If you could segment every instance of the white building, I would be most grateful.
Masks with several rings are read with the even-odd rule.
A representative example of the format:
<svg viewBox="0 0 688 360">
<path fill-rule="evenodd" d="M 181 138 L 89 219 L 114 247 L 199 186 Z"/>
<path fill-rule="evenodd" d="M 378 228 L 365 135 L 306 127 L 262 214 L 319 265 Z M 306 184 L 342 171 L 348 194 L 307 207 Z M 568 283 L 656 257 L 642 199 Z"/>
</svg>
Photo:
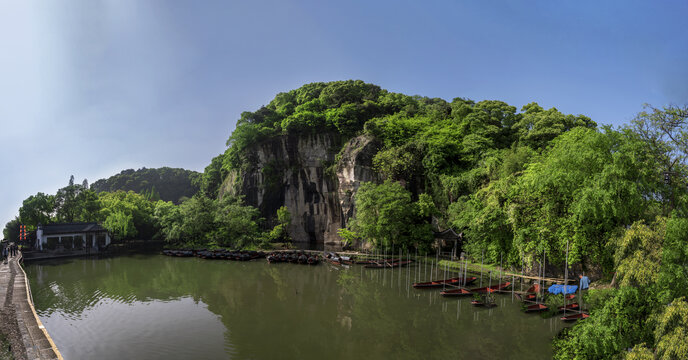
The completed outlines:
<svg viewBox="0 0 688 360">
<path fill-rule="evenodd" d="M 40 250 L 83 249 L 91 248 L 97 250 L 107 247 L 112 242 L 108 231 L 97 223 L 65 223 L 61 224 L 38 225 L 36 236 L 35 248 Z"/>
</svg>

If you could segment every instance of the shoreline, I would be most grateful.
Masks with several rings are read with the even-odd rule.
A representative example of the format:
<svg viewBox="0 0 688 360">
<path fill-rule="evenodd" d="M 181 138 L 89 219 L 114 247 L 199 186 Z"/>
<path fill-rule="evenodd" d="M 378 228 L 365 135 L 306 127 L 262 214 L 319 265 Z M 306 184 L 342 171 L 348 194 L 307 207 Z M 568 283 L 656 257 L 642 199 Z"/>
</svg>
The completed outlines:
<svg viewBox="0 0 688 360">
<path fill-rule="evenodd" d="M 25 272 L 19 262 L 23 259 L 20 251 L 17 256 L 9 258 L 6 263 L 0 264 L 0 292 L 2 304 L 2 311 L 3 325 L 1 330 L 8 340 L 12 347 L 12 354 L 15 359 L 55 359 L 62 360 L 63 358 L 53 340 L 45 328 L 37 314 L 33 303 L 30 286 Z"/>
</svg>

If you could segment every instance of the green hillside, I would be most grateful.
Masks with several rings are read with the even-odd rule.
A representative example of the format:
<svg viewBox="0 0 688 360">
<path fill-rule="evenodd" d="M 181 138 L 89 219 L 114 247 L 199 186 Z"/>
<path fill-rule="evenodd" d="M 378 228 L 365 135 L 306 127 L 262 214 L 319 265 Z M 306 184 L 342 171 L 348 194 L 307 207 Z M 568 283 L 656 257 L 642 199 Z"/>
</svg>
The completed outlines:
<svg viewBox="0 0 688 360">
<path fill-rule="evenodd" d="M 91 184 L 90 189 L 96 192 L 115 192 L 119 190 L 126 191 L 132 191 L 142 194 L 149 194 L 152 198 L 179 203 L 181 198 L 190 198 L 198 191 L 198 187 L 193 180 L 201 174 L 194 171 L 177 168 L 172 168 L 166 167 L 149 169 L 145 167 L 137 170 L 128 169 L 106 179 L 101 179 Z"/>
</svg>

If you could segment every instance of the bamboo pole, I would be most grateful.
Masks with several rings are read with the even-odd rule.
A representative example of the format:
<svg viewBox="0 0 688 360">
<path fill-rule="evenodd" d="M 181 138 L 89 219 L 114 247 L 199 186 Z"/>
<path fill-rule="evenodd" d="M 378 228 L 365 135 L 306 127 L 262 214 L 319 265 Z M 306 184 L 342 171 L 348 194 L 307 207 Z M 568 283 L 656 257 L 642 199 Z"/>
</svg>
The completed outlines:
<svg viewBox="0 0 688 360">
<path fill-rule="evenodd" d="M 564 294 L 564 316 L 566 316 L 567 295 L 568 295 L 567 283 L 568 279 L 568 261 L 569 243 L 567 238 L 567 243 L 565 264 L 565 273 Z"/>
<path fill-rule="evenodd" d="M 404 250 L 400 249 L 399 254 L 399 267 L 398 282 L 398 286 L 401 291 L 401 279 L 402 273 L 401 264 L 403 260 L 403 251 Z"/>
<path fill-rule="evenodd" d="M 427 275 L 428 277 L 427 270 L 427 255 L 423 257 L 423 259 L 425 266 L 424 265 L 425 269 L 425 274 L 424 278 L 426 282 L 427 280 Z"/>
<path fill-rule="evenodd" d="M 480 287 L 482 287 L 483 273 L 483 261 L 484 255 L 484 251 L 483 249 L 481 256 L 481 266 L 480 283 Z"/>
<path fill-rule="evenodd" d="M 443 290 L 446 290 L 447 273 L 447 263 L 445 263 L 444 278 L 443 286 Z"/>
<path fill-rule="evenodd" d="M 501 279 L 503 275 L 502 271 L 503 263 L 503 253 L 500 252 L 500 273 L 499 282 L 497 283 L 501 282 Z"/>
<path fill-rule="evenodd" d="M 545 293 L 545 284 L 546 266 L 546 250 L 547 249 L 543 250 L 543 278 L 542 295 L 543 301 L 544 303 Z"/>
<path fill-rule="evenodd" d="M 467 284 L 467 279 L 466 281 L 467 273 L 467 257 L 465 260 L 463 283 L 464 283 L 464 288 Z"/>
</svg>

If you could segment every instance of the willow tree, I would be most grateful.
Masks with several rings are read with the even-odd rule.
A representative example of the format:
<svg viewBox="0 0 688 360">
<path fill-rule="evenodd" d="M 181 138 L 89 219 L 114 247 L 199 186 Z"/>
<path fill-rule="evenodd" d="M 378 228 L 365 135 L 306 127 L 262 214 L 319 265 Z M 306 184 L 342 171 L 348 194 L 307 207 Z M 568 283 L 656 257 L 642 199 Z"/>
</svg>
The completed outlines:
<svg viewBox="0 0 688 360">
<path fill-rule="evenodd" d="M 394 245 L 407 248 L 412 247 L 426 247 L 432 239 L 432 233 L 431 228 L 424 215 L 429 207 L 427 197 L 422 197 L 420 203 L 412 201 L 411 193 L 398 183 L 387 181 L 379 185 L 369 182 L 362 184 L 355 196 L 356 213 L 350 224 L 351 229 L 361 236 L 364 240 L 372 242 L 375 247 L 382 248 L 387 248 Z"/>
</svg>

